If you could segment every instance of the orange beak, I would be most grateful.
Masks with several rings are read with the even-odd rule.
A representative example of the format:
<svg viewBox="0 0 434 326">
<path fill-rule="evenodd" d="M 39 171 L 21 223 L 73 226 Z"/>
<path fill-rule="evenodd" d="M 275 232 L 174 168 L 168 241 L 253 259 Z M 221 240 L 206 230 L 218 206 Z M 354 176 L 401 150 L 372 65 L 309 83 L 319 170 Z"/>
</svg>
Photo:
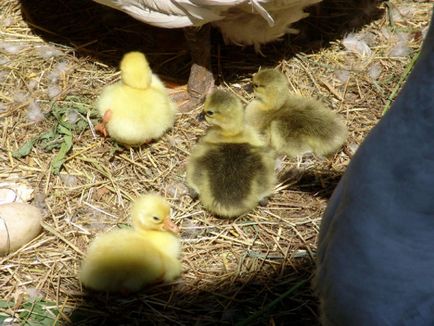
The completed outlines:
<svg viewBox="0 0 434 326">
<path fill-rule="evenodd" d="M 175 234 L 179 234 L 179 232 L 180 232 L 178 227 L 175 223 L 174 224 L 168 216 L 164 221 L 163 224 L 163 229 L 167 231 L 171 232 Z"/>
</svg>

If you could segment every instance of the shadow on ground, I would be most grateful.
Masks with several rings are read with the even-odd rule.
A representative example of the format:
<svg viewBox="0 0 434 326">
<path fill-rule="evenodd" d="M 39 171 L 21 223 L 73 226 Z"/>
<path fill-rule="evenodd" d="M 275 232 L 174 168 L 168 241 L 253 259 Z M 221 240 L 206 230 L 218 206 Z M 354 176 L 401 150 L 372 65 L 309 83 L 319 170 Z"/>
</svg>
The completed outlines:
<svg viewBox="0 0 434 326">
<path fill-rule="evenodd" d="M 331 196 L 334 190 L 342 176 L 342 173 L 331 169 L 327 170 L 310 169 L 308 170 L 296 170 L 292 169 L 283 172 L 279 177 L 279 181 L 283 185 L 287 185 L 291 191 L 298 191 L 308 193 L 315 197 L 322 198 L 328 200 Z"/>
<path fill-rule="evenodd" d="M 165 79 L 182 82 L 186 81 L 189 73 L 190 55 L 181 29 L 173 30 L 160 29 L 146 25 L 117 10 L 86 0 L 69 1 L 65 0 L 20 0 L 23 18 L 36 34 L 47 41 L 74 47 L 76 56 L 88 56 L 108 65 L 117 66 L 124 53 L 133 50 L 139 50 L 146 53 L 153 69 Z M 218 31 L 213 31 L 213 67 L 218 76 L 229 82 L 242 75 L 256 71 L 259 66 L 275 66 L 280 60 L 289 58 L 299 52 L 308 52 L 316 51 L 328 45 L 331 41 L 342 38 L 346 33 L 356 30 L 373 20 L 377 19 L 383 14 L 383 10 L 378 8 L 380 0 L 325 0 L 321 3 L 306 10 L 312 14 L 308 18 L 293 25 L 300 30 L 300 34 L 290 36 L 279 42 L 275 42 L 263 47 L 264 57 L 255 53 L 252 47 L 224 46 Z"/>
<path fill-rule="evenodd" d="M 75 309 L 69 317 L 73 325 L 143 325 L 147 324 L 162 325 L 292 325 L 318 325 L 316 310 L 317 303 L 313 301 L 309 279 L 314 267 L 305 259 L 305 264 L 296 268 L 287 266 L 285 270 L 263 275 L 241 275 L 235 280 L 232 275 L 198 290 L 190 290 L 183 288 L 181 284 L 156 286 L 133 296 L 123 297 L 94 293 L 86 293 L 81 305 Z"/>
</svg>

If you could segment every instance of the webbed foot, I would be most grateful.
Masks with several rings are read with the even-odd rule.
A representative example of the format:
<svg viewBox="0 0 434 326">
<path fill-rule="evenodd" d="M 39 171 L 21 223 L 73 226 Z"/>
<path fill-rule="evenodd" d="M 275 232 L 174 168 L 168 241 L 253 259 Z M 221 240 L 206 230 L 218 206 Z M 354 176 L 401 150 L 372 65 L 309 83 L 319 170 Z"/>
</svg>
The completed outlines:
<svg viewBox="0 0 434 326">
<path fill-rule="evenodd" d="M 102 122 L 95 125 L 95 130 L 100 133 L 105 137 L 109 136 L 106 128 L 106 125 L 110 120 L 112 116 L 112 112 L 109 108 L 104 114 L 102 118 Z"/>
</svg>

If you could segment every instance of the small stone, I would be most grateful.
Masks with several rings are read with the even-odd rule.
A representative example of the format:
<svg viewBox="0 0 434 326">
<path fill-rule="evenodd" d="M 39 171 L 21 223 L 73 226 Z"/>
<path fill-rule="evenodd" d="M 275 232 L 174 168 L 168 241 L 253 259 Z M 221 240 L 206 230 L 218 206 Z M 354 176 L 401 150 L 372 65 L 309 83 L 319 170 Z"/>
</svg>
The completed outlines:
<svg viewBox="0 0 434 326">
<path fill-rule="evenodd" d="M 41 228 L 42 212 L 38 208 L 28 204 L 16 202 L 12 203 L 0 205 L 0 255 L 6 255 L 18 249 L 36 237 L 41 232 L 42 226 Z"/>
</svg>

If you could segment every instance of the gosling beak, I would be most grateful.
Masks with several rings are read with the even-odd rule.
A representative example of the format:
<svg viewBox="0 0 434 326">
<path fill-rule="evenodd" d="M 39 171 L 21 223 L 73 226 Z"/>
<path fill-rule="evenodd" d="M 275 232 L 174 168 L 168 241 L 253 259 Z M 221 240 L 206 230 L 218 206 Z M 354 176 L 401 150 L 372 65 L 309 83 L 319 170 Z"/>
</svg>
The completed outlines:
<svg viewBox="0 0 434 326">
<path fill-rule="evenodd" d="M 171 232 L 175 234 L 179 234 L 179 232 L 180 232 L 178 227 L 175 223 L 171 221 L 169 217 L 168 217 L 164 220 L 163 225 L 163 229 L 167 231 Z"/>
<path fill-rule="evenodd" d="M 198 115 L 197 115 L 196 119 L 200 122 L 206 121 L 205 120 L 205 114 L 206 113 L 202 112 Z"/>
</svg>

